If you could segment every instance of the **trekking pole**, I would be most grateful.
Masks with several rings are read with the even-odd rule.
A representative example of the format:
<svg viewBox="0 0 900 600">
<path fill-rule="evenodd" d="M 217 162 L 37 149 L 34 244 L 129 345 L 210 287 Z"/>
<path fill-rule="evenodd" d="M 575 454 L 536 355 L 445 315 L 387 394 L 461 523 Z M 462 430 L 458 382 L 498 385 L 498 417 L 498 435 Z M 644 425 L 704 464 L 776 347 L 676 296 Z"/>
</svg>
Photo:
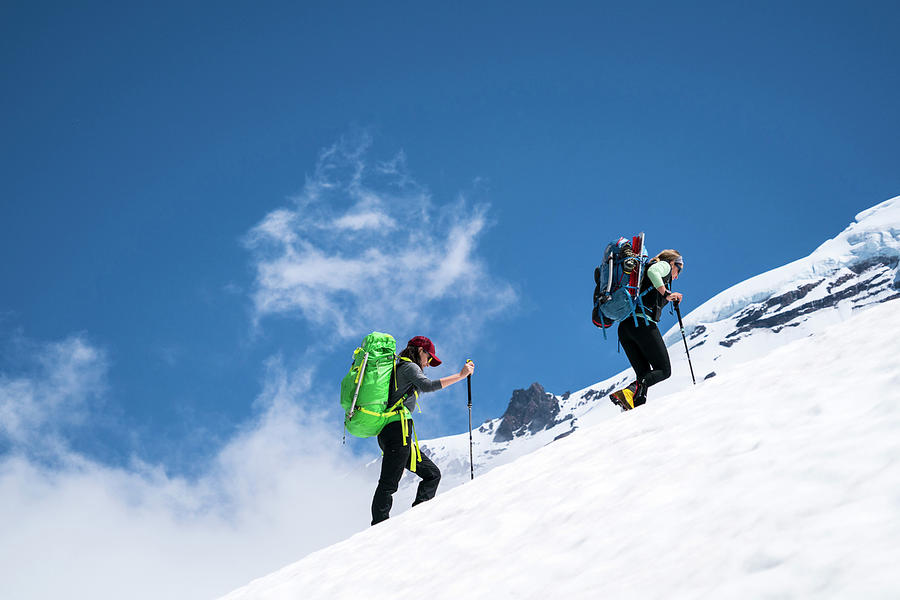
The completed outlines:
<svg viewBox="0 0 900 600">
<path fill-rule="evenodd" d="M 470 480 L 474 480 L 473 442 L 472 433 L 472 403 L 471 380 L 471 373 L 467 378 L 468 406 L 469 435 L 470 447 Z M 467 360 L 467 363 L 472 361 Z"/>
<path fill-rule="evenodd" d="M 680 310 L 680 302 L 677 301 L 673 303 L 678 318 L 680 329 L 682 335 L 687 358 L 689 365 L 693 383 L 696 386 L 696 382 L 689 353 L 688 345 L 686 340 L 685 331 Z"/>
</svg>

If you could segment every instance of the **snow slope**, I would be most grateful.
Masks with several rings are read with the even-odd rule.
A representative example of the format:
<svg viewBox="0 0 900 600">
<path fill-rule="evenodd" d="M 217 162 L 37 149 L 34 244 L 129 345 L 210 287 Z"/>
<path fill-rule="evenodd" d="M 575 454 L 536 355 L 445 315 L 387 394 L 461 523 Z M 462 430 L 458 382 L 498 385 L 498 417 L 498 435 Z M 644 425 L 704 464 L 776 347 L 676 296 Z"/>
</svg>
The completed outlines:
<svg viewBox="0 0 900 600">
<path fill-rule="evenodd" d="M 900 591 L 900 435 L 900 301 L 887 301 L 853 313 L 749 360 L 735 364 L 700 385 L 657 396 L 640 410 L 610 416 L 483 475 L 428 502 L 229 594 L 226 600 L 450 598 L 640 597 L 647 598 L 765 597 L 897 598 Z"/>
</svg>

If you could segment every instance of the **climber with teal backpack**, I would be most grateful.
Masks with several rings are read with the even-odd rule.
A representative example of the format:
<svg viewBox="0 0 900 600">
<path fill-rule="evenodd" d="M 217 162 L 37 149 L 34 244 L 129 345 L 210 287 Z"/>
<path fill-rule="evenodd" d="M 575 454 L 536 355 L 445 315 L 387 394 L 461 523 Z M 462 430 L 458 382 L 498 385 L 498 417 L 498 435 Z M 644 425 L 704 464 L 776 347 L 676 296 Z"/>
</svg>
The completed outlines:
<svg viewBox="0 0 900 600">
<path fill-rule="evenodd" d="M 392 503 L 392 495 L 396 492 L 405 468 L 415 473 L 421 478 L 413 506 L 434 498 L 441 477 L 440 469 L 420 450 L 411 414 L 417 406 L 419 394 L 437 391 L 467 378 L 474 370 L 474 364 L 468 360 L 459 373 L 436 380 L 427 379 L 423 371 L 426 366 L 436 367 L 441 364 L 431 340 L 422 336 L 413 337 L 398 357 L 394 354 L 396 347 L 394 338 L 389 335 L 375 332 L 366 337 L 355 353 L 352 368 L 341 383 L 341 403 L 345 413 L 345 429 L 355 437 L 377 437 L 379 446 L 384 454 L 378 483 L 372 502 L 372 526 L 388 519 Z"/>
<path fill-rule="evenodd" d="M 646 262 L 646 269 L 638 268 L 644 275 L 639 275 L 634 292 L 637 300 L 631 314 L 619 322 L 618 331 L 619 342 L 635 372 L 636 379 L 625 388 L 610 395 L 610 400 L 624 410 L 629 410 L 646 403 L 648 388 L 668 378 L 671 374 L 671 365 L 667 350 L 657 325 L 662 315 L 663 308 L 671 300 L 677 306 L 683 297 L 681 293 L 670 291 L 672 281 L 677 279 L 684 267 L 683 257 L 675 250 L 663 250 L 654 258 Z"/>
<path fill-rule="evenodd" d="M 604 252 L 602 264 L 594 270 L 595 283 L 592 322 L 603 331 L 618 322 L 618 339 L 636 374 L 636 381 L 610 395 L 610 401 L 627 411 L 646 402 L 647 388 L 668 378 L 671 373 L 670 359 L 657 324 L 667 301 L 674 301 L 677 308 L 683 294 L 671 291 L 671 282 L 678 278 L 684 264 L 681 254 L 674 250 L 666 250 L 649 260 L 644 243 L 644 232 L 629 240 L 623 237 L 608 244 Z"/>
</svg>

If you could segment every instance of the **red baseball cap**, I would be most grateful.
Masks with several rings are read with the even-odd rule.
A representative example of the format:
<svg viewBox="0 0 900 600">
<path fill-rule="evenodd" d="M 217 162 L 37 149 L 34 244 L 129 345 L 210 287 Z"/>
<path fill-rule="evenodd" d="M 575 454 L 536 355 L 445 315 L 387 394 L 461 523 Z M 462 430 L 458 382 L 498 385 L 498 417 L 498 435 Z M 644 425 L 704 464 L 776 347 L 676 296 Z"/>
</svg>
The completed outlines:
<svg viewBox="0 0 900 600">
<path fill-rule="evenodd" d="M 443 362 L 436 356 L 434 344 L 429 338 L 422 336 L 417 336 L 408 341 L 408 346 L 411 346 L 423 348 L 431 357 L 430 366 L 438 366 Z"/>
</svg>

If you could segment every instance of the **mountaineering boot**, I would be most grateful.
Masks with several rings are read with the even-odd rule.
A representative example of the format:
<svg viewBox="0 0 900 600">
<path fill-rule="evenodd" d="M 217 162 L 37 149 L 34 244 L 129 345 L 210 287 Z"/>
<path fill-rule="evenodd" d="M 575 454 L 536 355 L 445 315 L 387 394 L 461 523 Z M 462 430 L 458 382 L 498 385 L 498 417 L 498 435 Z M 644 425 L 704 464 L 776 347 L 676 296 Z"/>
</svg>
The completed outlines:
<svg viewBox="0 0 900 600">
<path fill-rule="evenodd" d="M 642 382 L 636 384 L 635 391 L 633 398 L 633 406 L 636 407 L 645 404 L 647 400 L 647 391 L 648 387 Z"/>
<path fill-rule="evenodd" d="M 613 392 L 609 397 L 612 402 L 617 405 L 623 410 L 629 410 L 635 407 L 634 400 L 635 394 L 638 384 L 636 381 L 630 384 L 624 389 Z"/>
</svg>

